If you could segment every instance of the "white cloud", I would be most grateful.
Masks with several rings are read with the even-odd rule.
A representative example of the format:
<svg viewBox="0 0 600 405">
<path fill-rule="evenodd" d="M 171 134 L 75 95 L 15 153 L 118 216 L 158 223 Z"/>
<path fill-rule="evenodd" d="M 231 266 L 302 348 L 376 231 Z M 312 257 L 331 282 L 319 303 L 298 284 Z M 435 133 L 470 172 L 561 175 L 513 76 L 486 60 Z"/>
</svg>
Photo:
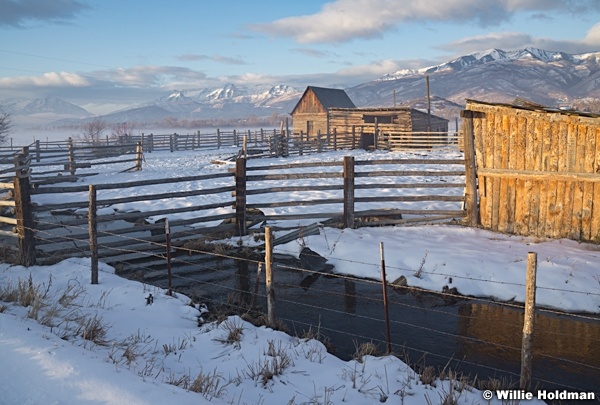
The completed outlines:
<svg viewBox="0 0 600 405">
<path fill-rule="evenodd" d="M 388 59 L 374 62 L 369 64 L 353 66 L 348 68 L 341 69 L 336 73 L 340 76 L 349 78 L 353 78 L 353 80 L 357 80 L 360 78 L 370 78 L 366 80 L 372 80 L 372 78 L 382 76 L 385 74 L 396 71 L 403 68 L 403 64 L 397 61 Z"/>
<path fill-rule="evenodd" d="M 471 21 L 483 26 L 493 26 L 509 19 L 515 13 L 520 11 L 545 12 L 556 10 L 563 10 L 571 12 L 584 12 L 597 6 L 597 0 L 496 0 L 492 1 L 470 0 L 337 0 L 324 5 L 318 13 L 310 15 L 288 17 L 268 23 L 250 26 L 253 30 L 274 36 L 292 37 L 299 43 L 332 43 L 349 41 L 356 38 L 368 38 L 381 37 L 385 32 L 393 29 L 402 23 L 418 21 L 445 21 L 464 22 Z"/>
<path fill-rule="evenodd" d="M 584 38 L 583 42 L 589 45 L 594 46 L 600 48 L 600 23 L 596 23 L 587 33 L 585 38 Z"/>
<path fill-rule="evenodd" d="M 0 88 L 7 88 L 12 89 L 26 87 L 82 87 L 89 86 L 90 82 L 84 77 L 74 73 L 64 72 L 49 72 L 39 76 L 31 76 L 9 77 L 0 78 Z"/>
<path fill-rule="evenodd" d="M 144 86 L 160 87 L 166 85 L 170 85 L 174 83 L 195 84 L 206 79 L 206 75 L 202 72 L 183 67 L 167 66 L 151 66 L 138 66 L 126 69 L 122 68 L 93 72 L 89 74 L 98 80 L 110 82 L 117 86 L 129 86 L 133 87 Z"/>
<path fill-rule="evenodd" d="M 230 65 L 246 65 L 247 63 L 240 57 L 234 57 L 215 54 L 211 56 L 200 54 L 184 54 L 176 57 L 176 59 L 184 62 L 191 61 L 202 61 L 209 60 L 220 63 Z"/>
</svg>

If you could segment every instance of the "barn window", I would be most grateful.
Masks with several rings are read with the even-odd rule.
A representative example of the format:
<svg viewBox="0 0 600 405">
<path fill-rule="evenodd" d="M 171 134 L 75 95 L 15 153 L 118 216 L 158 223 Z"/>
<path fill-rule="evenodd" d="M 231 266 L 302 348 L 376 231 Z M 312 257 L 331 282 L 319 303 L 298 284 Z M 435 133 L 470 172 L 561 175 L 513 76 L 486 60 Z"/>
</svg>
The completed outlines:
<svg viewBox="0 0 600 405">
<path fill-rule="evenodd" d="M 374 124 L 376 118 L 378 124 L 392 124 L 399 117 L 396 115 L 363 115 L 363 122 L 365 123 Z"/>
</svg>

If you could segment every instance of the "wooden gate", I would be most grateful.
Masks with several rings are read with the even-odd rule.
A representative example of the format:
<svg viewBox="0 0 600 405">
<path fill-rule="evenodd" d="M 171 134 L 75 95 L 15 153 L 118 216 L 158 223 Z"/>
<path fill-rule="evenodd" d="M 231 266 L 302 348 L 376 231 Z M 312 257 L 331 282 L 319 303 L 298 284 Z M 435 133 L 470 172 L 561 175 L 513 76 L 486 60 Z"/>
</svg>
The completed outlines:
<svg viewBox="0 0 600 405">
<path fill-rule="evenodd" d="M 565 238 L 589 241 L 600 241 L 600 115 L 535 107 L 529 107 L 501 104 L 492 104 L 469 100 L 463 113 L 463 128 L 468 132 L 465 136 L 474 138 L 480 209 L 480 223 L 484 227 L 495 231 L 540 237 Z"/>
</svg>

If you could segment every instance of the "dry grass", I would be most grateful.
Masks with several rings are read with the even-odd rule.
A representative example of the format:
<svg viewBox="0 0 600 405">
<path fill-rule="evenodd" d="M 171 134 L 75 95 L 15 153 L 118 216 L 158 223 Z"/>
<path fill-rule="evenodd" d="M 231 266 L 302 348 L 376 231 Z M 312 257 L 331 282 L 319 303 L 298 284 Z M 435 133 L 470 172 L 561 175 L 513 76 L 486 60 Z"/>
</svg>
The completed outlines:
<svg viewBox="0 0 600 405">
<path fill-rule="evenodd" d="M 420 380 L 422 384 L 427 385 L 435 386 L 435 383 L 438 377 L 437 371 L 436 371 L 435 367 L 431 366 L 426 366 L 428 367 L 423 368 L 420 373 Z"/>
<path fill-rule="evenodd" d="M 380 352 L 377 345 L 371 342 L 364 342 L 358 345 L 358 342 L 354 341 L 355 348 L 355 352 L 353 355 L 353 359 L 357 360 L 358 362 L 362 362 L 364 357 L 368 355 L 373 356 L 379 356 Z"/>
<path fill-rule="evenodd" d="M 213 397 L 218 397 L 222 396 L 225 391 L 225 385 L 221 383 L 223 382 L 223 377 L 215 370 L 211 373 L 204 374 L 202 371 L 198 373 L 197 377 L 192 382 L 189 387 L 189 391 L 203 394 L 205 398 L 209 399 Z"/>
<path fill-rule="evenodd" d="M 329 353 L 334 354 L 335 350 L 334 346 L 331 342 L 329 337 L 322 334 L 320 330 L 320 322 L 316 329 L 311 325 L 308 330 L 304 330 L 297 336 L 301 339 L 305 340 L 309 340 L 313 339 L 321 342 Z"/>
<path fill-rule="evenodd" d="M 79 334 L 83 339 L 94 343 L 98 345 L 104 345 L 107 343 L 106 338 L 108 328 L 101 316 L 95 315 L 92 316 L 85 316 L 80 319 L 79 324 Z"/>
<path fill-rule="evenodd" d="M 219 326 L 225 331 L 226 335 L 224 338 L 218 338 L 214 340 L 226 344 L 234 345 L 235 347 L 239 348 L 243 334 L 243 326 L 236 322 L 229 319 L 224 320 Z"/>
</svg>

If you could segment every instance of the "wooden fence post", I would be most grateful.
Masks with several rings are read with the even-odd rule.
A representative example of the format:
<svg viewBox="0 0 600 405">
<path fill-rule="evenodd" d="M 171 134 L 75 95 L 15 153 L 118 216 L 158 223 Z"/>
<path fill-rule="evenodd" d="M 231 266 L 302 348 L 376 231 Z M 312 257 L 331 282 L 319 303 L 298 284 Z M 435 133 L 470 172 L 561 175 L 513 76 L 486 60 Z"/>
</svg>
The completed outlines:
<svg viewBox="0 0 600 405">
<path fill-rule="evenodd" d="M 19 240 L 19 251 L 18 264 L 27 267 L 35 265 L 36 260 L 34 230 L 34 221 L 30 193 L 30 171 L 29 164 L 31 159 L 28 147 L 22 147 L 22 153 L 15 157 L 14 197 L 15 205 L 15 213 L 17 225 L 17 232 Z"/>
<path fill-rule="evenodd" d="M 391 343 L 390 323 L 389 316 L 389 312 L 387 296 L 387 286 L 386 273 L 384 253 L 384 246 L 383 242 L 380 242 L 380 247 L 381 269 L 382 278 L 383 294 L 383 299 L 385 315 L 386 328 L 386 332 L 387 350 L 386 354 L 390 354 L 392 352 Z"/>
<path fill-rule="evenodd" d="M 217 128 L 216 132 L 217 136 L 217 149 L 220 149 L 221 147 L 221 137 L 220 130 Z"/>
<path fill-rule="evenodd" d="M 465 202 L 467 213 L 467 224 L 474 227 L 479 224 L 479 212 L 477 186 L 477 179 L 474 141 L 473 118 L 473 112 L 468 110 L 464 110 L 460 113 L 463 118 L 463 128 L 464 150 L 466 171 L 465 176 L 466 180 L 465 197 Z"/>
<path fill-rule="evenodd" d="M 322 152 L 321 133 L 320 130 L 318 130 L 317 133 L 317 152 L 320 153 Z"/>
<path fill-rule="evenodd" d="M 526 287 L 524 319 L 521 360 L 520 389 L 529 391 L 531 388 L 531 381 L 532 371 L 534 327 L 535 315 L 536 276 L 537 268 L 537 254 L 529 251 L 527 259 Z"/>
<path fill-rule="evenodd" d="M 91 265 L 91 284 L 98 284 L 98 260 L 97 227 L 97 193 L 95 185 L 89 185 L 89 196 L 88 219 Z"/>
<path fill-rule="evenodd" d="M 40 163 L 40 152 L 41 148 L 40 145 L 40 141 L 38 140 L 35 141 L 36 155 L 36 162 Z"/>
<path fill-rule="evenodd" d="M 343 224 L 344 228 L 354 228 L 354 180 L 355 176 L 354 169 L 354 156 L 345 156 L 343 163 L 343 171 L 344 185 L 343 198 L 344 202 L 343 211 Z"/>
<path fill-rule="evenodd" d="M 334 151 L 337 151 L 337 130 L 335 127 L 333 130 L 333 137 Z"/>
<path fill-rule="evenodd" d="M 246 158 L 236 158 L 235 181 L 235 186 L 236 200 L 235 204 L 236 216 L 236 230 L 239 236 L 246 235 L 246 163 Z"/>
<path fill-rule="evenodd" d="M 265 270 L 266 284 L 267 306 L 267 316 L 268 324 L 271 328 L 275 328 L 275 292 L 273 284 L 272 261 L 272 256 L 273 248 L 272 243 L 273 239 L 271 229 L 270 227 L 265 227 Z"/>
<path fill-rule="evenodd" d="M 70 136 L 67 141 L 68 143 L 68 159 L 69 165 L 68 163 L 70 175 L 75 175 L 75 160 L 74 149 L 73 140 Z"/>
<path fill-rule="evenodd" d="M 168 218 L 165 218 L 165 231 L 166 249 L 167 269 L 168 283 L 168 287 L 167 294 L 172 297 L 172 278 L 171 255 L 171 246 L 170 227 Z"/>
<path fill-rule="evenodd" d="M 275 157 L 279 157 L 279 144 L 277 140 L 277 130 L 275 129 L 274 128 L 273 133 L 271 140 L 271 147 L 273 150 L 275 154 Z"/>
<path fill-rule="evenodd" d="M 143 150 L 142 143 L 138 142 L 136 146 L 136 155 L 135 170 L 138 171 L 142 170 Z"/>
</svg>

